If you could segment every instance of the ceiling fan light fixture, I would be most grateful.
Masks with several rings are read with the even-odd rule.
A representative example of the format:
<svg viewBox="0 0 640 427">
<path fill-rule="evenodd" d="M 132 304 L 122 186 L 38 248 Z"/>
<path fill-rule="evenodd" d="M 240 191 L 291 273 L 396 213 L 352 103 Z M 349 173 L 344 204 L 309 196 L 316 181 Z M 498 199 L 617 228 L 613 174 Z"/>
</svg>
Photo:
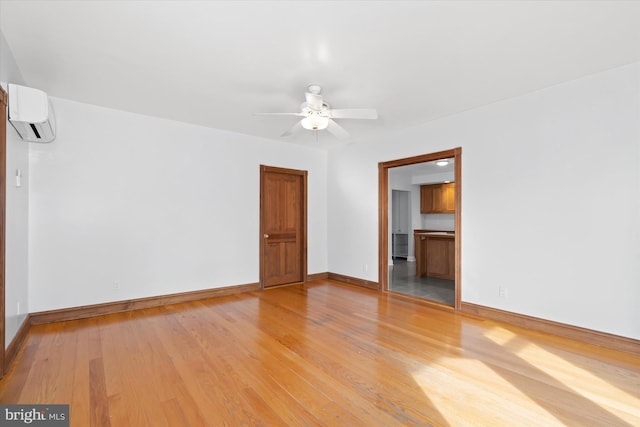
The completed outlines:
<svg viewBox="0 0 640 427">
<path fill-rule="evenodd" d="M 325 102 L 321 94 L 322 90 L 319 85 L 313 84 L 307 87 L 307 92 L 305 92 L 305 101 L 301 103 L 299 112 L 265 113 L 255 113 L 261 115 L 273 115 L 296 116 L 303 118 L 295 122 L 292 127 L 280 136 L 287 137 L 303 130 L 326 130 L 333 136 L 339 139 L 344 140 L 349 138 L 349 133 L 333 119 L 378 119 L 377 110 L 369 108 L 332 109 L 329 104 Z"/>
<path fill-rule="evenodd" d="M 317 115 L 311 115 L 301 120 L 302 127 L 308 130 L 322 130 L 327 128 L 329 123 L 329 118 Z"/>
</svg>

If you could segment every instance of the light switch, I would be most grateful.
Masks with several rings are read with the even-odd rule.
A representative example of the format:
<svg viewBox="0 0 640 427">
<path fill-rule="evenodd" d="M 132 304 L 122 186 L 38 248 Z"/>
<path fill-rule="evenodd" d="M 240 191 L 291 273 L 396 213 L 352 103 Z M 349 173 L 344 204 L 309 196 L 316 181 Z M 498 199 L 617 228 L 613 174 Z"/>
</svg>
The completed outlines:
<svg viewBox="0 0 640 427">
<path fill-rule="evenodd" d="M 21 187 L 21 180 L 22 174 L 21 169 L 16 169 L 16 176 L 15 174 L 16 180 L 16 187 Z"/>
</svg>

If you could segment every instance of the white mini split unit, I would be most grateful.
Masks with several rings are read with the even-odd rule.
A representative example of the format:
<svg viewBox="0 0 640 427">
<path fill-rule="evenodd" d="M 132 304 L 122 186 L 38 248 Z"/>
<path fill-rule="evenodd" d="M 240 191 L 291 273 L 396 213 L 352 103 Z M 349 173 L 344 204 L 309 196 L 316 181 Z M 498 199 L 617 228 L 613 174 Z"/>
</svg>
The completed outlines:
<svg viewBox="0 0 640 427">
<path fill-rule="evenodd" d="M 53 141 L 55 138 L 55 119 L 52 108 L 46 93 L 40 90 L 18 85 L 8 84 L 8 104 L 9 110 L 8 115 L 8 119 L 23 140 L 31 142 L 40 142 L 44 143 Z"/>
</svg>

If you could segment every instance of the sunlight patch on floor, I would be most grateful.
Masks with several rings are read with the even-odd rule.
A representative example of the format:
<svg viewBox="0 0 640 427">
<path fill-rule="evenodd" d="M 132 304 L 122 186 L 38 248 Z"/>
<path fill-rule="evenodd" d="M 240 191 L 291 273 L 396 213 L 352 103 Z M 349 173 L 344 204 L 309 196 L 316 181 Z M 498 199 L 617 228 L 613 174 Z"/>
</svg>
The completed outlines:
<svg viewBox="0 0 640 427">
<path fill-rule="evenodd" d="M 488 339 L 510 351 L 516 356 L 560 383 L 567 388 L 603 409 L 634 425 L 640 420 L 640 398 L 624 391 L 598 376 L 535 344 L 519 339 L 517 335 L 503 327 L 495 327 L 483 334 Z"/>
<path fill-rule="evenodd" d="M 517 335 L 510 331 L 504 328 L 500 327 L 493 327 L 492 329 L 483 334 L 483 335 L 497 344 L 504 346 L 510 341 L 517 336 Z"/>
<path fill-rule="evenodd" d="M 535 344 L 528 343 L 516 352 L 517 356 L 521 358 L 582 396 L 597 405 L 613 413 L 617 416 L 634 425 L 640 421 L 640 399 L 624 391 L 586 370 L 546 350 Z"/>
<path fill-rule="evenodd" d="M 450 425 L 472 425 L 479 419 L 492 418 L 492 425 L 511 425 L 515 422 L 520 425 L 540 425 L 541 420 L 545 426 L 563 425 L 533 400 L 482 362 L 477 360 L 453 358 L 442 358 L 436 363 L 442 367 L 425 366 L 412 373 L 414 380 Z M 505 405 L 505 401 L 518 403 L 513 405 Z M 523 406 L 531 409 L 525 412 L 521 411 Z M 470 376 L 474 381 L 469 381 Z"/>
</svg>

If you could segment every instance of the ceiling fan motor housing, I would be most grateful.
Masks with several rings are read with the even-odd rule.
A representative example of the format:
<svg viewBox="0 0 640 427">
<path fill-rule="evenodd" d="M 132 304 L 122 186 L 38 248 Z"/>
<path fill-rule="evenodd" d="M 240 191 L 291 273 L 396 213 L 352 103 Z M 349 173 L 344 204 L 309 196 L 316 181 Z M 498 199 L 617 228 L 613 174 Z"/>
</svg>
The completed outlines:
<svg viewBox="0 0 640 427">
<path fill-rule="evenodd" d="M 321 93 L 321 86 L 313 84 L 311 85 L 309 85 L 308 88 L 309 93 L 311 93 L 315 95 L 320 95 Z"/>
</svg>

